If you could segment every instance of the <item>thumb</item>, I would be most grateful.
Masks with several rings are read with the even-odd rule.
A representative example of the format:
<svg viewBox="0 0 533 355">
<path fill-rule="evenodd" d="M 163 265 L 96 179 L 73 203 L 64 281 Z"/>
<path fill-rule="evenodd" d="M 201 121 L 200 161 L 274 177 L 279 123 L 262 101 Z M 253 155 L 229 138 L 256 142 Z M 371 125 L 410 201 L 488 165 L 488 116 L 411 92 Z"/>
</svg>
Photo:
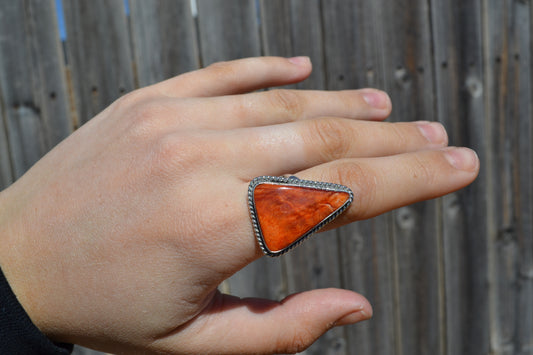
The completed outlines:
<svg viewBox="0 0 533 355">
<path fill-rule="evenodd" d="M 371 305 L 364 297 L 352 291 L 337 289 L 321 289 L 291 295 L 280 302 L 254 298 L 243 299 L 218 293 L 214 298 L 212 305 L 181 331 L 190 335 L 185 337 L 191 352 L 225 354 L 241 353 L 252 354 L 294 353 L 303 351 L 328 330 L 335 326 L 357 323 L 370 318 L 372 314 Z M 180 347 L 186 344 L 180 339 Z"/>
</svg>

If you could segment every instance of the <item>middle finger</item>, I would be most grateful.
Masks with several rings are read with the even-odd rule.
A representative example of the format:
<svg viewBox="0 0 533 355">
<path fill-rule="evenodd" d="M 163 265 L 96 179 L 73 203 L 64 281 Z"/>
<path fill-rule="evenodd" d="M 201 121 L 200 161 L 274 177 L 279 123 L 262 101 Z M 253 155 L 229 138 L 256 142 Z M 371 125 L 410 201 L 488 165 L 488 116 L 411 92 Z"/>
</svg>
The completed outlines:
<svg viewBox="0 0 533 355">
<path fill-rule="evenodd" d="M 203 105 L 202 109 L 216 113 L 224 112 L 223 119 L 216 123 L 225 129 L 240 127 L 248 127 L 270 125 L 318 117 L 339 117 L 362 120 L 376 120 L 381 121 L 389 116 L 391 109 L 391 102 L 389 96 L 384 92 L 374 89 L 369 89 L 334 91 L 296 90 L 277 89 L 264 92 L 259 92 L 241 95 L 214 98 L 207 105 Z"/>
<path fill-rule="evenodd" d="M 324 91 L 284 90 L 279 89 L 270 91 L 236 95 L 206 98 L 168 99 L 158 101 L 159 111 L 164 110 L 169 114 L 159 116 L 169 122 L 178 125 L 180 129 L 202 129 L 219 130 L 272 125 L 320 117 L 340 117 L 352 119 L 381 121 L 389 116 L 391 109 L 391 103 L 387 94 L 381 91 L 373 89 L 349 90 L 333 92 Z M 176 121 L 176 112 L 179 112 L 180 119 Z"/>
<path fill-rule="evenodd" d="M 224 135 L 225 147 L 231 151 L 229 156 L 236 158 L 224 161 L 225 166 L 240 172 L 245 179 L 261 175 L 281 175 L 288 174 L 331 161 L 347 158 L 376 157 L 429 149 L 444 148 L 448 142 L 446 131 L 439 122 L 400 122 L 396 123 L 382 122 L 358 121 L 336 118 L 321 118 L 273 126 L 259 127 L 229 131 Z"/>
</svg>

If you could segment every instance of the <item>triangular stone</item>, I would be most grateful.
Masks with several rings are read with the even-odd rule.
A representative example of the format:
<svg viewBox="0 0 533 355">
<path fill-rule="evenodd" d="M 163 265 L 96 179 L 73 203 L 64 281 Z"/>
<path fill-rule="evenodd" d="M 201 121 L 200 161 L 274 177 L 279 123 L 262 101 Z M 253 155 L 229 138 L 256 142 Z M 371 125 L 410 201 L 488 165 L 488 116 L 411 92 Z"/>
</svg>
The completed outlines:
<svg viewBox="0 0 533 355">
<path fill-rule="evenodd" d="M 275 253 L 280 251 L 296 242 L 324 220 L 333 214 L 349 200 L 350 196 L 349 192 L 324 190 L 316 188 L 270 184 L 259 184 L 254 191 L 254 201 L 258 223 L 265 245 L 271 252 Z"/>
</svg>

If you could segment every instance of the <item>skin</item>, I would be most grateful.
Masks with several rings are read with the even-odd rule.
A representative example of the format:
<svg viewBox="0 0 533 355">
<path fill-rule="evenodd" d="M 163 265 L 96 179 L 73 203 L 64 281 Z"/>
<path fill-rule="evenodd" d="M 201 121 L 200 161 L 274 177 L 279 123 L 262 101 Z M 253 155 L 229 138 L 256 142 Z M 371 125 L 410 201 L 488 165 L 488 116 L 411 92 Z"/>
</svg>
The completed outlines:
<svg viewBox="0 0 533 355">
<path fill-rule="evenodd" d="M 117 353 L 238 354 L 300 352 L 330 328 L 369 319 L 373 312 L 366 298 L 349 290 L 332 289 L 314 290 L 292 295 L 280 302 L 258 299 L 240 299 L 217 292 L 218 284 L 262 255 L 252 231 L 247 204 L 248 181 L 259 175 L 296 175 L 302 179 L 333 182 L 351 187 L 356 201 L 330 228 L 365 219 L 408 204 L 450 193 L 474 181 L 480 165 L 473 150 L 447 147 L 447 135 L 441 124 L 425 122 L 401 123 L 382 122 L 391 112 L 391 101 L 385 93 L 371 89 L 334 92 L 277 90 L 249 93 L 257 89 L 299 82 L 312 72 L 309 59 L 264 57 L 220 63 L 126 94 L 52 150 L 13 185 L 0 193 L 0 264 L 14 292 L 36 326 L 54 341 L 76 343 L 104 351 Z"/>
</svg>

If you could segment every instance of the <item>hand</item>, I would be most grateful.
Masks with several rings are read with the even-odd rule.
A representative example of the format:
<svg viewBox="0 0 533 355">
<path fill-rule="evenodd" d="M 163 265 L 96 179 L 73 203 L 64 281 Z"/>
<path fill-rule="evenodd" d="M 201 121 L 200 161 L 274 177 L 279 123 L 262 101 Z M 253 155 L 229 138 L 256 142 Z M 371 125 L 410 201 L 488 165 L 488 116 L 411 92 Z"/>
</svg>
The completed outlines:
<svg viewBox="0 0 533 355">
<path fill-rule="evenodd" d="M 52 340 L 79 344 L 109 352 L 226 353 L 265 353 L 301 351 L 331 327 L 369 319 L 373 310 L 363 296 L 347 290 L 316 290 L 293 295 L 280 302 L 255 299 L 240 299 L 217 292 L 217 284 L 262 255 L 253 234 L 247 204 L 248 181 L 259 175 L 296 175 L 302 179 L 333 182 L 351 187 L 355 201 L 331 228 L 374 216 L 397 207 L 449 193 L 471 183 L 479 170 L 477 156 L 467 148 L 447 148 L 447 135 L 439 123 L 383 123 L 392 108 L 386 94 L 370 89 L 335 92 L 279 90 L 247 93 L 256 89 L 299 82 L 309 75 L 312 67 L 306 58 L 252 58 L 213 65 L 125 95 L 61 143 L 0 196 L 0 264 L 12 288 L 35 324 Z"/>
</svg>

